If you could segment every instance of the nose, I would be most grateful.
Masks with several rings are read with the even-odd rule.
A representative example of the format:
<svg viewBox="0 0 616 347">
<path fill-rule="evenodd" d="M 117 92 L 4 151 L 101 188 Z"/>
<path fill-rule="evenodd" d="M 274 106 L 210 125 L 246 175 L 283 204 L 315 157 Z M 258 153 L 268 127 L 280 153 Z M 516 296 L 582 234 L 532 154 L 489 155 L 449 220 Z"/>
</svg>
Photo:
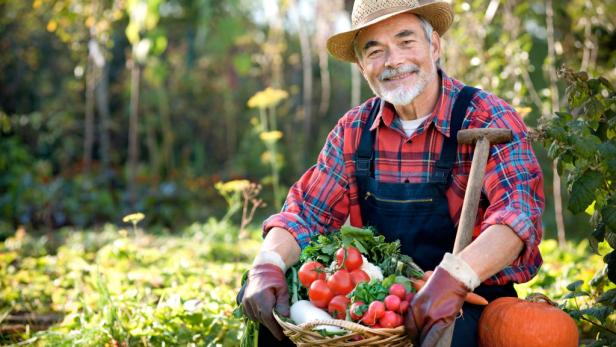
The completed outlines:
<svg viewBox="0 0 616 347">
<path fill-rule="evenodd" d="M 403 64 L 404 62 L 404 57 L 400 49 L 399 49 L 395 47 L 390 47 L 387 51 L 385 66 L 388 68 L 395 68 Z"/>
</svg>

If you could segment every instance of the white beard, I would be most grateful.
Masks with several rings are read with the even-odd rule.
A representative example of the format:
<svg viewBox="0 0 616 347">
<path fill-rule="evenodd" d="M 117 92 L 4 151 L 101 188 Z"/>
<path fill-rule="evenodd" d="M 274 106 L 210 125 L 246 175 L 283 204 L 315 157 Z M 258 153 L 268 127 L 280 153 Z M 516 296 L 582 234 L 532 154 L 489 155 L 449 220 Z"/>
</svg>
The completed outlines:
<svg viewBox="0 0 616 347">
<path fill-rule="evenodd" d="M 421 79 L 415 84 L 409 88 L 405 86 L 401 86 L 395 89 L 391 90 L 382 90 L 380 97 L 384 100 L 394 105 L 406 105 L 411 104 L 413 100 L 425 90 L 428 81 Z"/>
<path fill-rule="evenodd" d="M 417 71 L 418 75 L 418 79 L 416 83 L 409 87 L 405 85 L 402 85 L 394 89 L 387 89 L 383 88 L 379 85 L 374 85 L 368 78 L 367 80 L 370 87 L 376 95 L 380 97 L 384 100 L 394 105 L 407 105 L 412 103 L 418 95 L 422 94 L 428 85 L 436 76 L 436 65 L 428 72 L 421 70 L 414 64 L 408 64 L 395 69 L 390 69 L 386 70 L 379 76 L 379 80 L 382 81 L 387 78 L 408 72 Z"/>
</svg>

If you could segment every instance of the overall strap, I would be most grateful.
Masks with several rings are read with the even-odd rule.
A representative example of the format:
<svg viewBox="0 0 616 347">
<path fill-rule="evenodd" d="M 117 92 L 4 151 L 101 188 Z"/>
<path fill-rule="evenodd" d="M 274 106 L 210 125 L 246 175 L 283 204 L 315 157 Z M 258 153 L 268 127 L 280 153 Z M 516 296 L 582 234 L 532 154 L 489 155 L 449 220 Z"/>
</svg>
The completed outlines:
<svg viewBox="0 0 616 347">
<path fill-rule="evenodd" d="M 434 172 L 433 177 L 438 180 L 446 180 L 449 182 L 457 151 L 457 134 L 461 127 L 466 114 L 466 111 L 474 95 L 479 90 L 476 88 L 468 86 L 464 86 L 460 92 L 459 92 L 453 107 L 450 119 L 450 136 L 445 138 L 442 150 Z"/>
<path fill-rule="evenodd" d="M 356 154 L 356 176 L 369 176 L 373 170 L 373 166 L 374 146 L 376 131 L 369 131 L 380 109 L 380 105 L 381 101 L 380 98 L 376 98 L 374 102 L 368 118 L 363 127 L 359 145 Z"/>
</svg>

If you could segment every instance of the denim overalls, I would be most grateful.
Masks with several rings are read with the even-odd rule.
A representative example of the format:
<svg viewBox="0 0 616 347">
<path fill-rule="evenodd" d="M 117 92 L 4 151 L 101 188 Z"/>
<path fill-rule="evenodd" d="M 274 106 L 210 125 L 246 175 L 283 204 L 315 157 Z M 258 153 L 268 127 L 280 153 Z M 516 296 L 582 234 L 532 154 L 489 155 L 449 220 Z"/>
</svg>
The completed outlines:
<svg viewBox="0 0 616 347">
<path fill-rule="evenodd" d="M 452 111 L 449 138 L 445 138 L 442 150 L 434 171 L 426 183 L 394 183 L 378 182 L 374 177 L 374 147 L 376 131 L 369 130 L 380 109 L 380 99 L 376 100 L 369 117 L 364 126 L 356 155 L 356 177 L 358 185 L 361 212 L 364 225 L 373 227 L 389 241 L 400 240 L 402 253 L 410 256 L 423 270 L 433 270 L 440 262 L 445 252 L 452 252 L 456 232 L 456 228 L 450 216 L 448 202 L 445 194 L 452 180 L 452 171 L 457 150 L 457 132 L 461 127 L 469 103 L 477 89 L 465 86 L 458 95 Z M 477 346 L 477 323 L 483 307 L 465 303 L 463 307 L 463 316 L 456 321 L 452 346 Z M 517 296 L 512 284 L 502 286 L 479 286 L 474 292 L 483 296 L 489 301 L 502 296 Z"/>
</svg>

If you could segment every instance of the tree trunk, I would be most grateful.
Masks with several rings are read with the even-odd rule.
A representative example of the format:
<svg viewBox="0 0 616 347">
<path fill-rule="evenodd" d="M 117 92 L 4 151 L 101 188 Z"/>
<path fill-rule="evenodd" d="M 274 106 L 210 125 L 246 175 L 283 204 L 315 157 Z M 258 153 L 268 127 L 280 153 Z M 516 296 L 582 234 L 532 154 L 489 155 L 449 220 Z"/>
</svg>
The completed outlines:
<svg viewBox="0 0 616 347">
<path fill-rule="evenodd" d="M 303 84 L 303 103 L 302 107 L 303 111 L 303 138 L 304 148 L 308 147 L 311 138 L 312 130 L 312 95 L 313 81 L 312 54 L 308 35 L 304 29 L 305 25 L 298 11 L 295 1 L 290 1 L 291 10 L 296 23 L 300 44 L 300 49 L 302 58 Z M 306 151 L 301 151 L 301 162 L 306 163 Z"/>
<path fill-rule="evenodd" d="M 546 0 L 546 16 L 547 38 L 548 47 L 547 66 L 550 80 L 551 100 L 551 115 L 552 115 L 559 110 L 559 93 L 557 83 L 557 79 L 555 55 L 554 34 L 553 11 L 553 7 L 552 0 Z M 557 161 L 554 159 L 553 166 L 553 193 L 556 225 L 559 245 L 563 248 L 566 244 L 566 236 L 563 213 L 562 206 L 561 181 L 560 176 L 557 170 Z"/>
<path fill-rule="evenodd" d="M 321 49 L 319 53 L 319 59 L 321 82 L 321 99 L 320 103 L 319 112 L 321 118 L 325 118 L 330 105 L 331 83 L 329 70 L 328 65 L 328 59 L 329 59 L 327 50 Z"/>
<path fill-rule="evenodd" d="M 96 88 L 96 93 L 97 109 L 100 119 L 99 135 L 100 143 L 100 149 L 99 153 L 101 162 L 101 171 L 105 174 L 110 170 L 110 154 L 111 146 L 109 132 L 110 132 L 111 118 L 109 108 L 109 67 L 106 63 L 102 69 L 100 78 Z"/>
<path fill-rule="evenodd" d="M 96 72 L 96 67 L 92 59 L 89 57 L 85 81 L 86 86 L 85 105 L 84 137 L 83 166 L 84 173 L 89 173 L 91 168 L 94 141 L 95 101 L 95 88 L 96 80 L 95 76 Z"/>
<path fill-rule="evenodd" d="M 148 155 L 150 162 L 150 166 L 149 170 L 151 180 L 148 182 L 154 185 L 158 183 L 161 169 L 160 150 L 156 134 L 156 128 L 157 128 L 155 120 L 150 117 L 145 120 L 146 130 L 146 142 L 148 150 Z"/>
<path fill-rule="evenodd" d="M 173 150 L 174 140 L 174 134 L 173 125 L 169 108 L 169 98 L 165 88 L 160 88 L 158 91 L 159 108 L 162 137 L 161 164 L 160 162 L 162 172 L 159 173 L 164 176 L 169 175 L 174 166 Z"/>
<path fill-rule="evenodd" d="M 299 30 L 301 52 L 302 58 L 303 80 L 303 131 L 304 143 L 307 144 L 310 142 L 312 131 L 312 99 L 313 79 L 312 56 L 310 48 L 309 40 L 304 30 Z M 302 155 L 306 155 L 306 151 L 302 151 Z M 300 23 L 302 22 L 300 18 Z"/>
<path fill-rule="evenodd" d="M 139 119 L 138 117 L 140 93 L 141 65 L 133 58 L 131 69 L 131 91 L 130 108 L 129 131 L 128 166 L 128 179 L 129 199 L 131 207 L 134 209 L 136 204 L 136 178 L 139 155 L 138 137 L 139 133 Z"/>
</svg>

